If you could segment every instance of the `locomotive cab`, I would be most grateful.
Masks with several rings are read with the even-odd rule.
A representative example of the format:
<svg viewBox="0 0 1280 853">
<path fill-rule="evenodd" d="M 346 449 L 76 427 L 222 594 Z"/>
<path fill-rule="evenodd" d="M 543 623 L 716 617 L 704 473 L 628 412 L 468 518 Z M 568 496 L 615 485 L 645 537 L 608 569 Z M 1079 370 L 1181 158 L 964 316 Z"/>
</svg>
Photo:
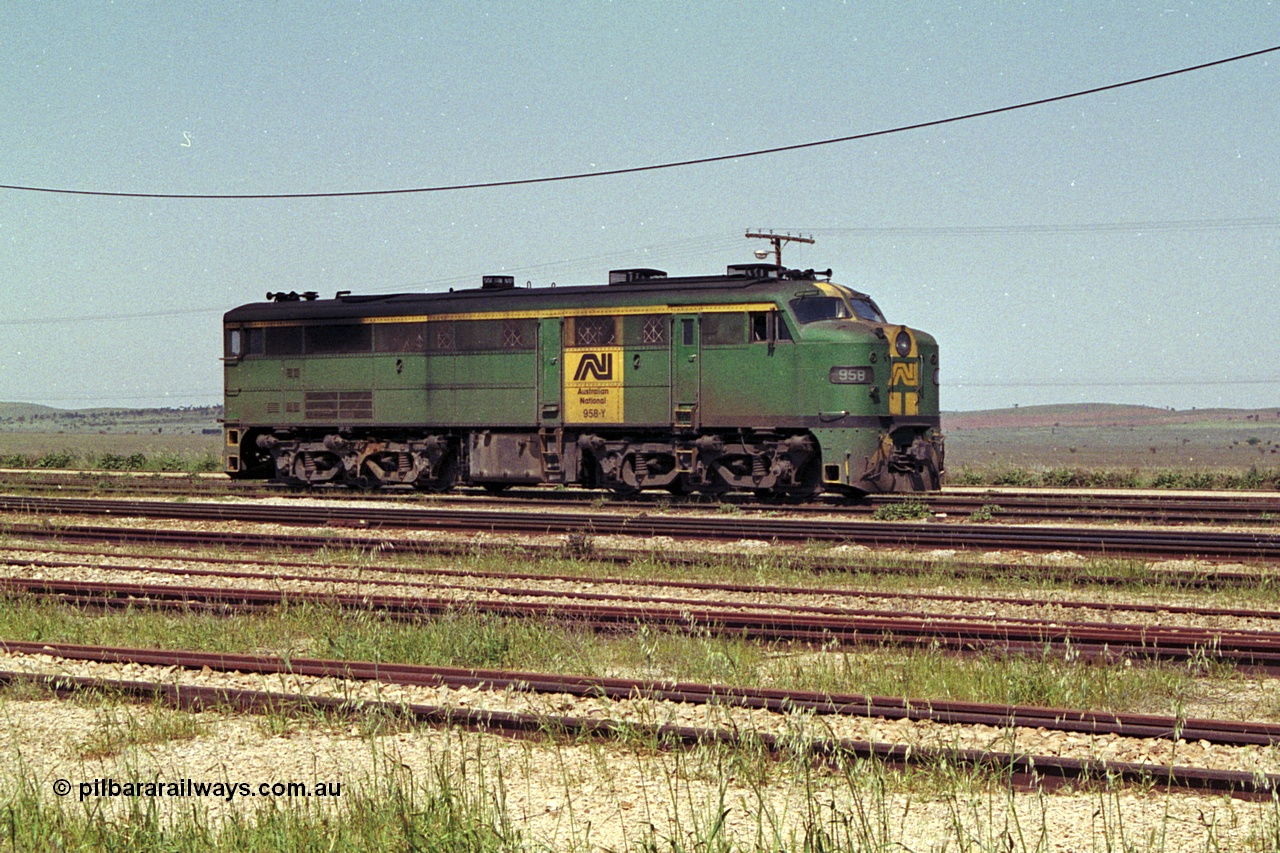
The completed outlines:
<svg viewBox="0 0 1280 853">
<path fill-rule="evenodd" d="M 832 282 L 816 281 L 812 289 L 797 293 L 787 304 L 799 326 L 801 341 L 817 350 L 819 365 L 828 364 L 825 384 L 817 383 L 819 426 L 813 431 L 823 450 L 822 478 L 825 489 L 854 493 L 936 490 L 944 471 L 945 445 L 940 431 L 938 353 L 936 341 L 926 333 L 889 322 L 870 296 Z"/>
</svg>

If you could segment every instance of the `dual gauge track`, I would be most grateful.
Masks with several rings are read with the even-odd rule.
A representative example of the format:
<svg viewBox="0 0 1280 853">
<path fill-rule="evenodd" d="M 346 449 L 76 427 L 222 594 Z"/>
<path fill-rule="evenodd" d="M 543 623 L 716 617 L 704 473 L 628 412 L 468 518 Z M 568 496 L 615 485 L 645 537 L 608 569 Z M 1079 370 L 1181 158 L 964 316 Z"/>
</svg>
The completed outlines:
<svg viewBox="0 0 1280 853">
<path fill-rule="evenodd" d="M 635 537 L 645 539 L 853 543 L 872 547 L 1067 550 L 1083 554 L 1189 556 L 1267 563 L 1280 557 L 1280 536 L 1264 529 L 1224 531 L 876 522 L 840 517 L 829 509 L 796 517 L 585 507 L 570 512 L 341 504 L 332 506 L 0 497 L 0 511 L 16 516 L 6 527 L 12 554 L 23 540 L 251 548 L 255 550 L 441 552 L 442 542 L 412 538 L 409 531 Z M 844 645 L 928 645 L 959 652 L 1041 653 L 1069 649 L 1072 656 L 1186 663 L 1213 661 L 1263 673 L 1280 672 L 1280 631 L 1196 626 L 1194 620 L 1245 619 L 1280 622 L 1280 613 L 1185 606 L 1117 620 L 1109 611 L 1078 603 L 1053 621 L 1009 614 L 996 618 L 869 609 L 855 603 L 744 605 L 731 598 L 763 591 L 713 583 L 649 581 L 686 590 L 648 593 L 538 591 L 529 587 L 533 574 L 495 575 L 474 589 L 465 606 L 502 616 L 563 619 L 602 631 L 626 631 L 648 623 L 666 630 L 737 634 L 767 642 L 829 647 Z M 546 673 L 463 670 L 150 650 L 2 643 L 0 648 L 13 655 L 229 672 L 290 672 L 311 677 L 562 694 L 624 701 L 633 696 L 680 703 L 712 703 L 774 712 L 929 721 L 945 724 L 1027 728 L 1154 741 L 1196 741 L 1245 749 L 1280 744 L 1280 728 L 1272 724 L 965 703 L 912 702 L 876 697 L 578 677 Z M 447 595 L 466 570 L 422 570 L 413 579 L 362 577 L 360 593 L 339 593 L 339 579 L 322 577 L 305 561 L 261 563 L 262 573 L 244 571 L 249 558 L 155 555 L 167 568 L 140 562 L 83 560 L 64 550 L 65 561 L 9 556 L 3 563 L 39 573 L 39 577 L 8 576 L 2 584 L 11 595 L 33 595 L 85 607 L 202 609 L 225 613 L 268 610 L 308 598 L 401 619 L 431 618 L 459 605 Z M 803 746 L 815 756 L 872 759 L 894 765 L 949 761 L 994 769 L 1020 787 L 1115 781 L 1264 798 L 1276 791 L 1280 777 L 1252 771 L 976 749 L 933 749 L 899 743 L 825 736 Z M 339 713 L 392 713 L 427 722 L 522 733 L 554 730 L 602 737 L 636 729 L 593 716 L 468 709 L 406 701 L 387 707 L 328 696 L 181 683 L 127 682 L 118 678 L 22 671 L 0 665 L 0 681 L 33 681 L 66 696 L 87 689 L 110 689 L 190 707 L 312 707 Z M 785 736 L 727 728 L 653 725 L 652 737 L 673 743 L 753 741 L 779 753 L 797 748 Z M 230 530 L 169 530 L 128 523 L 131 518 L 230 523 Z M 348 534 L 237 531 L 247 523 L 339 528 Z M 118 581 L 61 580 L 51 575 L 80 570 L 121 574 Z M 327 593 L 263 588 L 285 583 L 329 583 Z M 112 518 L 115 525 L 83 525 L 82 518 Z M 816 591 L 769 589 L 776 594 L 812 595 Z M 188 586 L 186 574 L 204 577 L 203 586 Z M 985 602 L 1010 611 L 1018 602 Z M 40 516 L 44 524 L 25 524 L 24 516 Z M 252 586 L 232 587 L 232 575 Z M 1160 618 L 1188 621 L 1159 626 Z"/>
</svg>

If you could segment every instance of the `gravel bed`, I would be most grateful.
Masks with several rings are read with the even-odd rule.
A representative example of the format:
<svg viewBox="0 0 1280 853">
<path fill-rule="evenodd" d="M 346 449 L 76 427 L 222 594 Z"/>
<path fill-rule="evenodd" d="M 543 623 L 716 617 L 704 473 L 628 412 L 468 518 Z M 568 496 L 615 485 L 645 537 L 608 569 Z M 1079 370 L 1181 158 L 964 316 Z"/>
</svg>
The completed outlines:
<svg viewBox="0 0 1280 853">
<path fill-rule="evenodd" d="M 859 815 L 870 818 L 884 849 L 933 850 L 959 826 L 970 844 L 983 837 L 998 839 L 1015 825 L 1032 843 L 1043 831 L 1049 852 L 1113 849 L 1121 825 L 1128 840 L 1164 838 L 1166 850 L 1239 849 L 1272 821 L 1272 805 L 1188 794 L 1153 795 L 1131 789 L 1110 793 L 1011 794 L 968 790 L 876 793 L 873 783 L 853 783 L 821 770 L 801 774 L 781 765 L 755 780 L 733 772 L 715 752 L 637 751 L 619 743 L 531 741 L 428 727 L 364 737 L 356 727 L 325 727 L 305 721 L 276 732 L 249 715 L 207 712 L 195 715 L 201 730 L 199 737 L 150 744 L 92 760 L 78 756 L 78 743 L 103 724 L 101 711 L 66 703 L 9 700 L 0 703 L 0 750 L 20 758 L 45 796 L 57 777 L 77 783 L 95 778 L 267 782 L 290 781 L 344 783 L 344 799 L 357 789 L 375 789 L 377 779 L 402 774 L 418 782 L 444 776 L 461 792 L 477 786 L 502 803 L 528 850 L 632 850 L 645 838 L 669 839 L 687 848 L 694 839 L 689 828 L 705 828 L 723 814 L 724 837 L 749 848 L 761 836 L 796 837 L 815 803 L 825 821 Z M 154 801 L 161 814 L 196 809 L 216 820 L 233 810 L 261 807 L 260 800 L 210 798 Z M 84 805 L 125 812 L 129 802 L 89 799 Z M 62 800 L 67 809 L 81 808 L 73 795 Z M 151 709 L 137 706 L 132 714 L 145 720 Z M 314 800 L 307 807 L 330 808 L 324 801 Z"/>
<path fill-rule="evenodd" d="M 199 737 L 152 744 L 92 760 L 81 757 L 77 747 L 102 724 L 102 712 L 78 703 L 0 699 L 0 748 L 34 772 L 46 794 L 53 778 L 190 778 L 209 781 L 341 780 L 358 788 L 390 768 L 403 768 L 423 779 L 442 763 L 454 769 L 454 780 L 475 779 L 478 767 L 488 769 L 487 788 L 500 773 L 506 810 L 537 849 L 628 849 L 651 827 L 660 839 L 680 839 L 682 829 L 712 821 L 723 803 L 728 835 L 750 845 L 764 819 L 766 832 L 794 833 L 814 800 L 838 815 L 863 814 L 871 797 L 822 772 L 798 773 L 780 764 L 755 782 L 699 752 L 654 753 L 613 742 L 522 741 L 431 727 L 367 736 L 356 725 L 328 727 L 302 720 L 279 732 L 250 714 L 202 713 Z M 793 715 L 639 700 L 584 700 L 564 695 L 530 696 L 513 692 L 409 688 L 327 679 L 216 673 L 60 660 L 51 656 L 0 655 L 0 669 L 282 691 L 300 688 L 319 695 L 561 714 L 588 714 L 645 723 L 667 722 L 913 743 L 1158 763 L 1163 762 L 1277 773 L 1277 750 L 1066 735 L 1029 729 L 1008 730 Z M 997 837 L 1014 822 L 1030 841 L 1046 826 L 1047 851 L 1112 849 L 1116 825 L 1132 840 L 1164 838 L 1164 849 L 1241 849 L 1275 814 L 1274 806 L 1197 795 L 1155 794 L 1128 789 L 1113 793 L 995 794 L 919 790 L 887 794 L 870 808 L 887 816 L 885 848 L 931 849 L 960 822 L 972 836 Z M 1212 716 L 1218 708 L 1280 707 L 1274 682 L 1242 679 L 1185 711 L 1192 716 Z M 807 549 L 748 541 L 696 545 L 699 553 L 867 557 L 872 552 L 859 546 Z M 291 526 L 64 518 L 66 523 L 117 524 L 154 529 L 227 530 L 289 535 L 309 531 Z M 1055 599 L 1204 603 L 1205 594 L 1160 592 L 1149 595 L 1127 590 L 1053 590 Z M 889 558 L 983 559 L 990 562 L 1085 563 L 1077 554 L 1037 555 L 991 552 L 985 555 L 940 552 L 874 552 Z M 568 538 L 396 531 L 397 538 L 461 543 L 565 545 Z M 596 547 L 683 552 L 692 546 L 670 541 L 596 536 Z M 72 558 L 64 553 L 45 554 L 34 545 L 30 558 L 114 561 L 129 559 L 127 549 L 114 556 Z M 253 801 L 225 803 L 211 797 L 198 805 L 215 816 Z M 354 582 L 359 571 L 318 567 L 285 573 L 323 573 Z M 340 536 L 383 538 L 385 531 L 321 528 Z M 1156 568 L 1206 568 L 1208 564 L 1167 561 Z M 181 583 L 214 585 L 218 578 L 172 578 Z M 1035 590 L 998 591 L 1001 597 L 1034 597 Z M 146 706 L 124 705 L 129 713 L 144 717 L 153 712 Z M 895 590 L 933 591 L 893 580 Z M 1217 567 L 1273 574 L 1272 570 L 1213 564 Z M 188 563 L 154 561 L 156 566 L 188 567 Z M 369 592 L 390 594 L 392 587 L 372 586 Z M 186 800 L 159 808 L 190 808 Z M 640 594 L 664 594 L 657 586 Z"/>
<path fill-rule="evenodd" d="M 874 719 L 802 713 L 785 714 L 723 705 L 699 705 L 640 698 L 620 700 L 576 697 L 568 694 L 536 694 L 513 690 L 408 686 L 287 674 L 225 673 L 143 665 L 66 660 L 53 655 L 24 655 L 0 652 L 0 669 L 36 673 L 283 692 L 348 699 L 610 719 L 644 725 L 672 724 L 814 738 L 833 738 L 908 744 L 913 746 L 989 750 L 1069 757 L 1280 774 L 1280 750 L 1274 747 L 1237 747 L 1198 742 L 1174 741 L 1054 732 L 1039 728 L 947 725 L 924 721 Z"/>
<path fill-rule="evenodd" d="M 1167 611 L 1143 612 L 1125 608 L 1129 605 L 1195 606 L 1196 596 L 1180 595 L 1178 602 L 1148 594 L 1121 596 L 1114 590 L 1091 598 L 1078 591 L 999 591 L 993 595 L 1002 599 L 1027 599 L 1026 603 L 921 599 L 922 594 L 949 594 L 946 587 L 907 589 L 896 595 L 872 592 L 864 595 L 834 586 L 831 591 L 803 594 L 720 591 L 593 581 L 515 579 L 509 582 L 496 578 L 422 575 L 411 572 L 371 571 L 357 567 L 316 565 L 307 569 L 283 569 L 280 573 L 324 576 L 326 581 L 274 580 L 234 577 L 191 576 L 138 570 L 97 569 L 95 563 L 119 562 L 121 558 L 97 557 L 76 558 L 30 549 L 0 551 L 13 559 L 75 561 L 79 567 L 0 566 L 0 576 L 30 578 L 169 585 L 223 586 L 228 588 L 402 596 L 449 596 L 463 603 L 481 598 L 559 604 L 581 604 L 586 602 L 556 593 L 657 597 L 680 600 L 668 605 L 712 608 L 729 612 L 776 610 L 782 605 L 955 616 L 980 619 L 1036 619 L 1051 625 L 1067 622 L 1264 631 L 1280 631 L 1280 619 L 1248 616 L 1176 613 Z M 239 565 L 207 564 L 214 571 L 263 573 L 271 570 L 247 563 Z M 1105 601 L 1111 610 L 1084 609 L 1067 606 L 1072 601 Z M 197 564 L 149 560 L 158 567 L 177 569 L 202 568 Z M 536 596 L 499 594 L 500 587 L 541 592 Z M 820 580 L 805 585 L 817 589 Z M 385 582 L 400 580 L 403 585 Z"/>
</svg>

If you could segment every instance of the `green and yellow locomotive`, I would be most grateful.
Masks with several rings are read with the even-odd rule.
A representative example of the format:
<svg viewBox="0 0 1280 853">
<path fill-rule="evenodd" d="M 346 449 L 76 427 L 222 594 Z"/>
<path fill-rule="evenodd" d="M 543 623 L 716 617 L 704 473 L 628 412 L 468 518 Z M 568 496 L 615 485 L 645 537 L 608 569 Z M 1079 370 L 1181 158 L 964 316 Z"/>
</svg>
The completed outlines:
<svg viewBox="0 0 1280 853">
<path fill-rule="evenodd" d="M 654 269 L 615 270 L 605 286 L 518 288 L 510 276 L 488 276 L 480 288 L 439 294 L 358 295 L 268 294 L 269 301 L 241 306 L 225 314 L 225 468 L 231 476 L 272 478 L 289 484 L 336 484 L 367 488 L 401 485 L 436 491 L 464 482 L 498 490 L 516 484 L 574 484 L 626 492 L 649 488 L 710 492 L 745 489 L 772 496 L 807 496 L 822 490 L 850 493 L 935 490 L 943 473 L 943 440 L 939 430 L 937 344 L 929 334 L 887 321 L 869 296 L 830 282 L 830 272 L 796 271 L 771 264 L 730 265 L 725 275 L 674 278 Z"/>
</svg>

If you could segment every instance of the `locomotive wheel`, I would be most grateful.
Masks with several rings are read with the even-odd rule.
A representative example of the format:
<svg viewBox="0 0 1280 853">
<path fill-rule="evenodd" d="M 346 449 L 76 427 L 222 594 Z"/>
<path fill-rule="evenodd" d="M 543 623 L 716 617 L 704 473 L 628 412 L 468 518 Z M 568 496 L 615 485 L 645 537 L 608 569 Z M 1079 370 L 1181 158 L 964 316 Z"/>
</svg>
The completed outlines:
<svg viewBox="0 0 1280 853">
<path fill-rule="evenodd" d="M 342 481 L 342 467 L 339 459 L 328 452 L 304 451 L 297 454 L 294 460 L 289 480 L 302 485 L 310 485 L 337 483 Z"/>
<path fill-rule="evenodd" d="M 797 479 L 799 483 L 789 486 L 782 486 L 771 489 L 758 489 L 755 493 L 760 500 L 767 502 L 801 503 L 816 498 L 823 490 L 821 476 L 820 459 L 811 459 L 803 466 Z"/>
<path fill-rule="evenodd" d="M 375 459 L 366 459 L 361 465 L 359 474 L 355 479 L 353 485 L 363 491 L 370 491 L 378 489 L 387 482 L 387 473 Z"/>
<path fill-rule="evenodd" d="M 674 480 L 665 486 L 665 489 L 671 494 L 678 497 L 689 495 L 690 489 L 682 473 Z"/>
<path fill-rule="evenodd" d="M 623 477 L 616 481 L 607 483 L 606 488 L 615 495 L 624 497 L 633 496 L 640 492 L 641 488 L 625 481 L 628 479 L 635 480 L 633 458 L 629 456 L 622 462 L 623 472 Z"/>
<path fill-rule="evenodd" d="M 435 469 L 436 476 L 429 479 L 419 479 L 413 483 L 415 490 L 434 493 L 441 493 L 451 490 L 457 482 L 457 463 L 455 455 L 449 454 L 438 462 Z"/>
</svg>

